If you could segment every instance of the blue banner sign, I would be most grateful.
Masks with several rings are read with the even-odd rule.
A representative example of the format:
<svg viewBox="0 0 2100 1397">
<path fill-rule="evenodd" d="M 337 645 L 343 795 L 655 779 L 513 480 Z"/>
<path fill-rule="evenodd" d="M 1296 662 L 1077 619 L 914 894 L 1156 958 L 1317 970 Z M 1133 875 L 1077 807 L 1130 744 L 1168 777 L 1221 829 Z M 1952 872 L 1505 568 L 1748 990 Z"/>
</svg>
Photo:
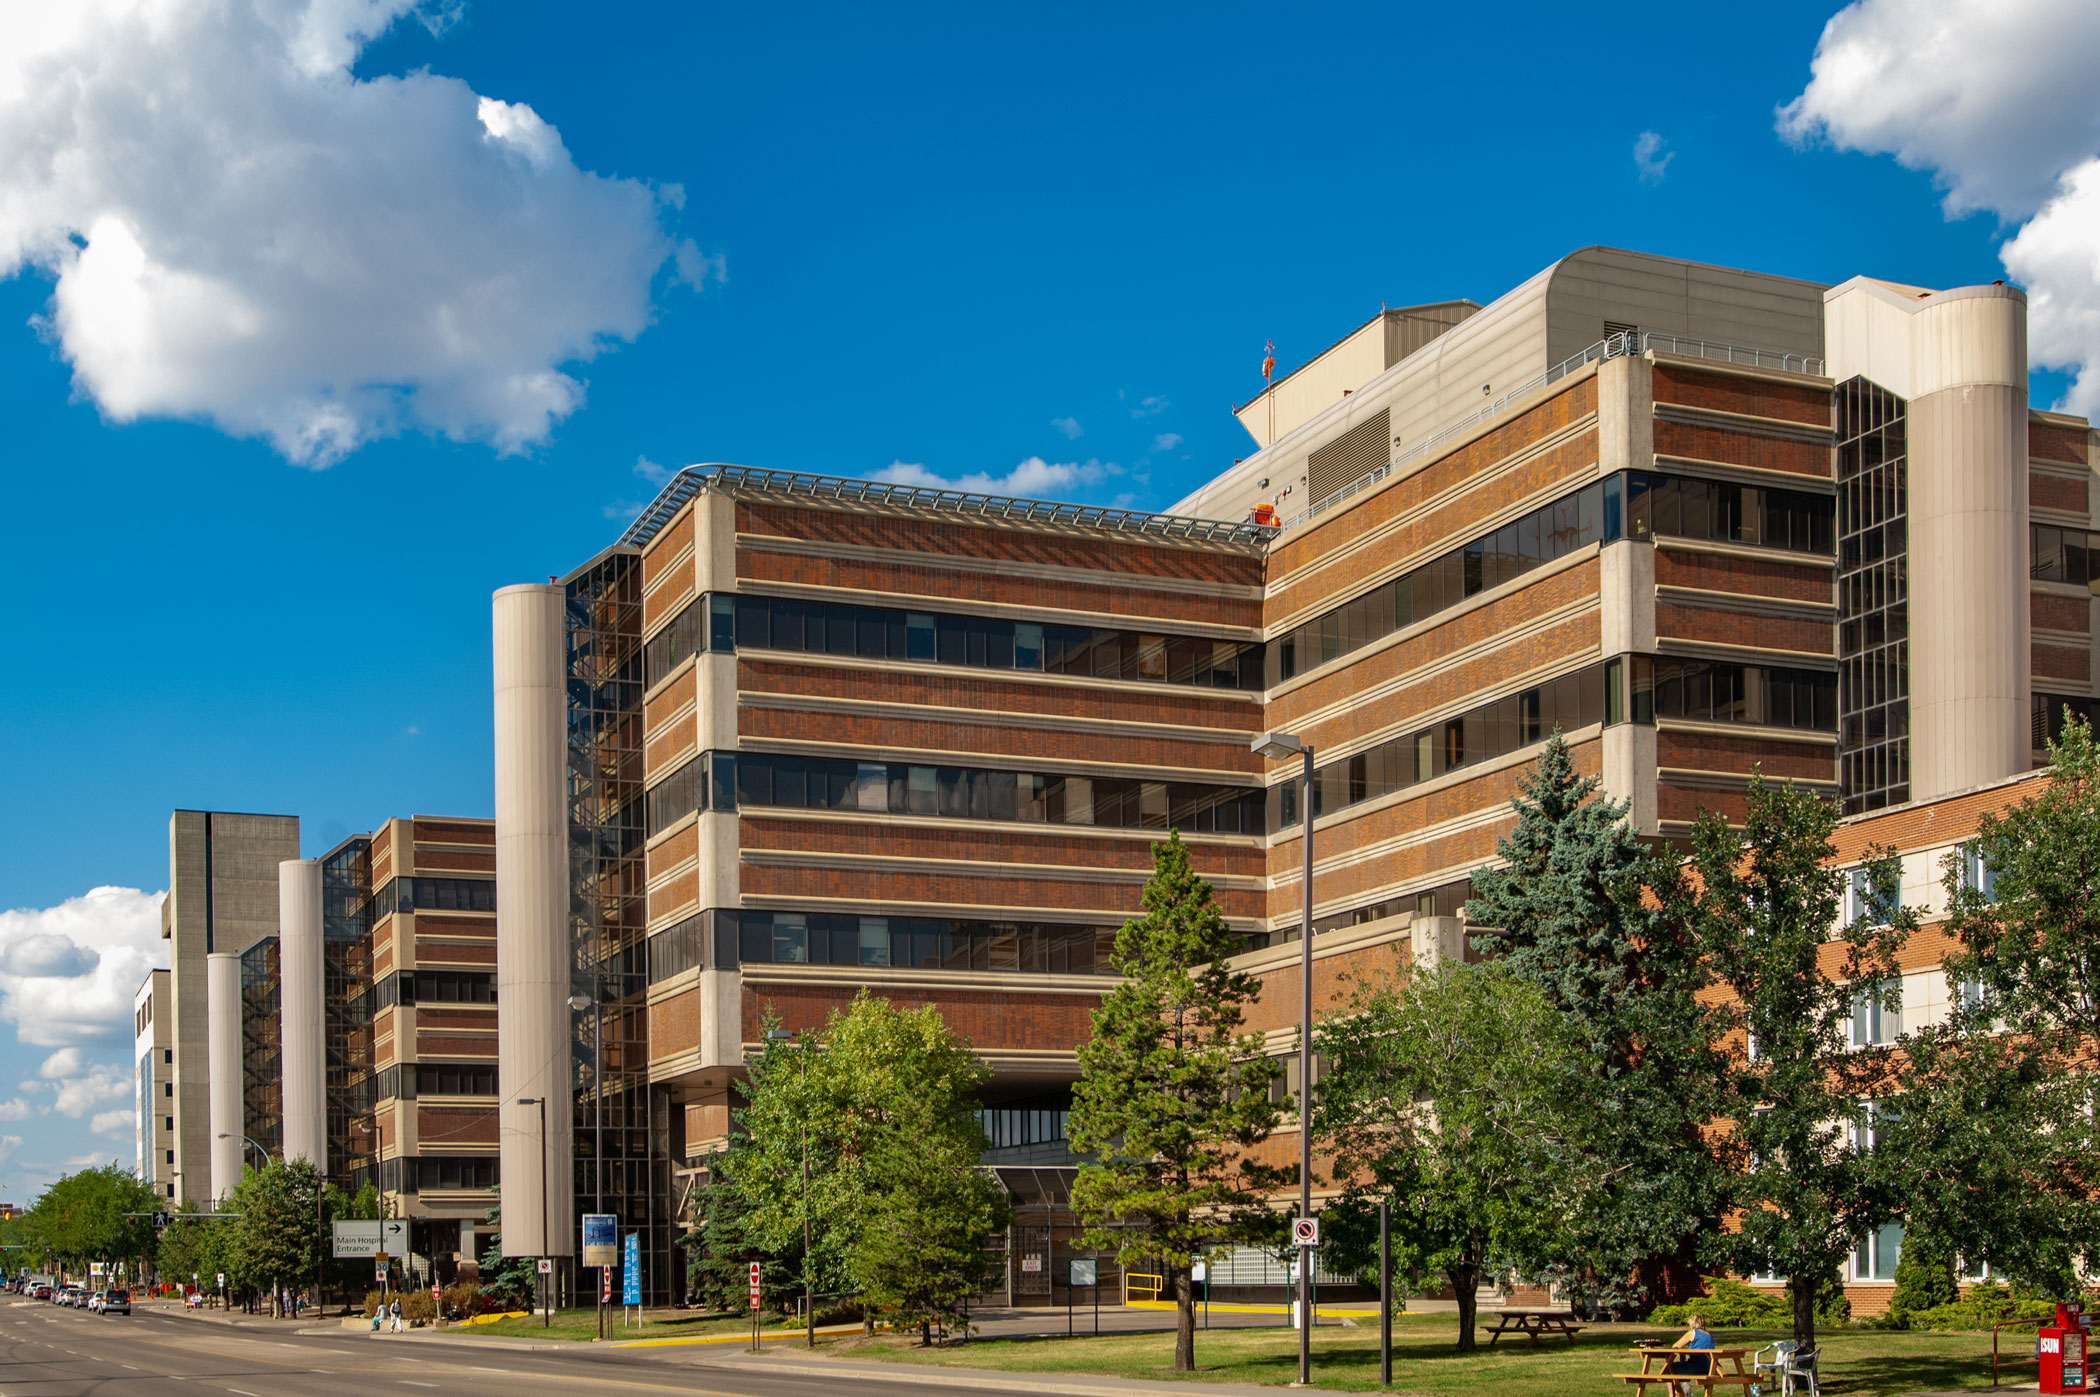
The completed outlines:
<svg viewBox="0 0 2100 1397">
<path fill-rule="evenodd" d="M 641 1306 L 641 1266 L 638 1234 L 630 1233 L 625 1238 L 625 1249 L 622 1304 Z"/>
</svg>

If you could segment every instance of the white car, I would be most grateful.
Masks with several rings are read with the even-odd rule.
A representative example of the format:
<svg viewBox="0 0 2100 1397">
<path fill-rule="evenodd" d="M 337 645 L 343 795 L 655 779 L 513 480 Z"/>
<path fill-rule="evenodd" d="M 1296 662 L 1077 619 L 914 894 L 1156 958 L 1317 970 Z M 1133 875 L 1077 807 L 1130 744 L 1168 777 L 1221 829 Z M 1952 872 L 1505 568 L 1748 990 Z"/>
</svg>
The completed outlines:
<svg viewBox="0 0 2100 1397">
<path fill-rule="evenodd" d="M 97 1313 L 101 1311 L 106 1299 L 106 1291 L 95 1291 L 88 1298 L 86 1305 L 87 1310 L 92 1313 Z"/>
</svg>

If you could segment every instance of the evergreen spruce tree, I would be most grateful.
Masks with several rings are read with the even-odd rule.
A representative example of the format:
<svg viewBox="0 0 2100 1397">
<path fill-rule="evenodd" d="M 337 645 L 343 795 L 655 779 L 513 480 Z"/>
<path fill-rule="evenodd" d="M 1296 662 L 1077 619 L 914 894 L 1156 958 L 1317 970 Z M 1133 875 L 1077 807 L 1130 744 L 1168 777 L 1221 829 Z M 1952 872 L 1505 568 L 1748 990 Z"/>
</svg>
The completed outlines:
<svg viewBox="0 0 2100 1397">
<path fill-rule="evenodd" d="M 1070 1145 L 1095 1159 L 1079 1169 L 1072 1204 L 1088 1224 L 1087 1244 L 1113 1253 L 1124 1268 L 1160 1265 L 1177 1308 L 1174 1371 L 1193 1371 L 1194 1317 L 1190 1262 L 1227 1242 L 1265 1236 L 1276 1218 L 1265 1192 L 1280 1176 L 1255 1164 L 1247 1154 L 1276 1128 L 1280 1113 L 1268 1094 L 1279 1068 L 1262 1054 L 1260 1037 L 1242 1032 L 1245 1008 L 1260 992 L 1255 976 L 1230 970 L 1225 959 L 1240 949 L 1176 832 L 1154 847 L 1155 869 L 1142 894 L 1143 916 L 1124 924 L 1111 963 L 1123 980 L 1092 1015 L 1091 1035 L 1078 1054 L 1081 1074 L 1069 1123 Z"/>
<path fill-rule="evenodd" d="M 1694 942 L 1679 924 L 1652 919 L 1642 900 L 1656 856 L 1627 823 L 1628 805 L 1600 795 L 1600 778 L 1576 774 L 1565 738 L 1556 730 L 1513 802 L 1518 824 L 1496 844 L 1503 866 L 1476 871 L 1466 914 L 1478 926 L 1473 945 L 1537 987 L 1566 1020 L 1576 1045 L 1594 1060 L 1595 1070 L 1576 1081 L 1577 1099 L 1568 1103 L 1576 1148 L 1590 1160 L 1591 1195 L 1566 1238 L 1566 1255 L 1553 1274 L 1588 1307 L 1616 1307 L 1636 1287 L 1652 1302 L 1680 1301 L 1698 1293 L 1698 1239 L 1714 1230 L 1723 1207 L 1723 1179 L 1701 1129 L 1717 1105 L 1719 1017 L 1696 997 L 1709 979 Z"/>
</svg>

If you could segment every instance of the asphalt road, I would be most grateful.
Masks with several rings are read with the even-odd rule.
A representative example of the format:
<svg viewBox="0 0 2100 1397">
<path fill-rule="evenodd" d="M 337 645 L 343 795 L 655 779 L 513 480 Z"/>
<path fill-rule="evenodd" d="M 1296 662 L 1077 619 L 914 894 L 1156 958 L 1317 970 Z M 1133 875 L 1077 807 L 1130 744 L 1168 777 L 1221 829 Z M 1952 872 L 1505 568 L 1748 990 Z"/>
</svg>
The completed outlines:
<svg viewBox="0 0 2100 1397">
<path fill-rule="evenodd" d="M 897 1381 L 768 1373 L 729 1360 L 712 1362 L 684 1352 L 675 1362 L 630 1351 L 469 1350 L 453 1343 L 377 1338 L 347 1330 L 340 1335 L 298 1335 L 291 1324 L 237 1328 L 173 1312 L 104 1316 L 10 1297 L 0 1298 L 0 1397 L 194 1397 L 228 1392 L 236 1397 L 412 1397 L 419 1392 L 445 1393 L 450 1397 L 548 1397 L 559 1393 L 627 1394 L 688 1393 L 711 1397 L 838 1397 L 843 1386 L 878 1397 L 939 1393 L 942 1397 L 1013 1397 L 1010 1388 L 923 1384 L 904 1374 Z"/>
</svg>

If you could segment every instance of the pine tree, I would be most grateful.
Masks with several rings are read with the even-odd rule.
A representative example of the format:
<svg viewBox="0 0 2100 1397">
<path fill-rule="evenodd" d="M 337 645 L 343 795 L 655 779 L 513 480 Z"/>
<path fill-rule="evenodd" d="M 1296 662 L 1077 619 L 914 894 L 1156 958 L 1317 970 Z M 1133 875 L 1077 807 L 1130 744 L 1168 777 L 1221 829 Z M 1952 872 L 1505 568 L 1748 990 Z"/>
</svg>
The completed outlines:
<svg viewBox="0 0 2100 1397">
<path fill-rule="evenodd" d="M 1571 1109 L 1578 1148 L 1590 1159 L 1594 1186 L 1552 1274 L 1591 1307 L 1615 1306 L 1636 1286 L 1652 1301 L 1676 1301 L 1698 1293 L 1698 1238 L 1713 1230 L 1722 1211 L 1723 1182 L 1701 1128 L 1715 1108 L 1712 1087 L 1719 1077 L 1718 1016 L 1697 998 L 1709 979 L 1694 942 L 1677 923 L 1652 918 L 1642 899 L 1656 856 L 1627 823 L 1628 805 L 1602 796 L 1600 778 L 1576 774 L 1565 738 L 1556 730 L 1513 802 L 1518 824 L 1496 844 L 1502 866 L 1476 871 L 1467 914 L 1478 927 L 1473 944 L 1537 987 L 1566 1020 L 1575 1041 L 1594 1060 L 1595 1070 L 1577 1079 Z"/>
<path fill-rule="evenodd" d="M 1177 1306 L 1174 1371 L 1194 1370 L 1194 1316 L 1190 1262 L 1223 1243 L 1269 1232 L 1274 1218 L 1263 1191 L 1278 1181 L 1247 1154 L 1276 1128 L 1280 1116 L 1268 1093 L 1279 1069 L 1261 1053 L 1260 1036 L 1241 1032 L 1246 1007 L 1260 993 L 1256 976 L 1232 970 L 1225 961 L 1240 948 L 1176 832 L 1154 847 L 1155 869 L 1142 894 L 1143 915 L 1125 924 L 1117 938 L 1111 965 L 1123 979 L 1092 1015 L 1091 1035 L 1078 1051 L 1080 1071 L 1068 1130 L 1073 1150 L 1095 1156 L 1078 1170 L 1072 1204 L 1088 1224 L 1086 1243 L 1113 1252 L 1121 1266 L 1162 1265 Z"/>
</svg>

